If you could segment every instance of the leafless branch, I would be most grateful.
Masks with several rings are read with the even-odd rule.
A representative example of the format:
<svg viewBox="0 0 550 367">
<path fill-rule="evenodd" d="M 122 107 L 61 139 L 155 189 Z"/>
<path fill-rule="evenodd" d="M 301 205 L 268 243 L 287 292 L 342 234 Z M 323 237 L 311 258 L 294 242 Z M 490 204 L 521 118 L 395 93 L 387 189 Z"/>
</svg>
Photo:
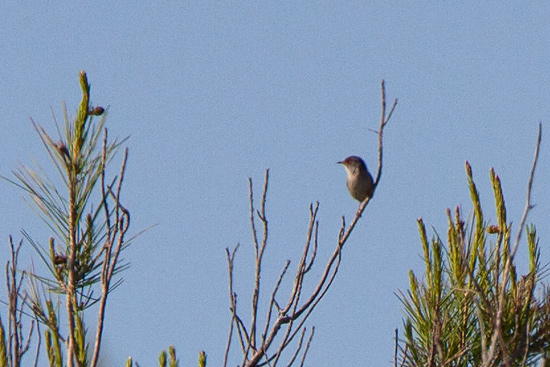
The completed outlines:
<svg viewBox="0 0 550 367">
<path fill-rule="evenodd" d="M 107 156 L 107 131 L 105 128 L 104 135 L 102 157 L 101 186 L 102 199 L 105 215 L 106 230 L 107 232 L 102 252 L 103 256 L 103 261 L 101 275 L 101 289 L 102 293 L 99 301 L 98 320 L 93 354 L 91 363 L 91 367 L 97 366 L 101 345 L 102 335 L 104 327 L 105 313 L 108 297 L 112 289 L 111 282 L 116 269 L 118 268 L 118 262 L 119 256 L 125 242 L 126 236 L 130 223 L 130 212 L 120 203 L 122 185 L 125 175 L 128 156 L 128 149 L 125 150 L 120 170 L 117 187 L 115 191 L 112 190 L 114 182 L 109 185 L 106 184 L 105 177 L 105 171 Z M 109 211 L 109 197 L 114 201 L 114 206 L 113 213 Z M 114 222 L 110 221 L 114 212 Z"/>
<path fill-rule="evenodd" d="M 382 101 L 381 108 L 381 117 L 378 133 L 378 168 L 376 178 L 374 182 L 374 188 L 373 192 L 375 192 L 378 185 L 381 179 L 383 164 L 383 137 L 384 129 L 389 121 L 398 103 L 398 99 L 395 99 L 388 113 L 386 111 L 386 94 L 385 81 L 382 79 L 381 86 Z M 366 207 L 370 201 L 371 198 L 369 198 L 360 204 L 357 212 L 348 229 L 345 231 L 345 220 L 344 218 L 340 233 L 340 245 L 342 247 L 353 230 L 358 220 L 361 216 Z"/>
<path fill-rule="evenodd" d="M 307 343 L 303 353 L 300 365 L 300 367 L 303 367 L 304 365 L 305 359 L 308 352 L 314 335 L 315 329 L 314 325 L 311 330 L 310 336 Z"/>
<path fill-rule="evenodd" d="M 542 137 L 542 125 L 543 124 L 539 123 L 538 128 L 537 140 L 536 145 L 533 161 L 527 186 L 526 203 L 525 207 L 520 223 L 519 228 L 511 256 L 514 257 L 520 241 L 525 225 L 527 217 L 532 208 L 535 207 L 531 203 L 531 194 L 533 185 L 534 177 L 535 172 L 538 160 L 540 148 Z"/>
<path fill-rule="evenodd" d="M 265 345 L 266 336 L 267 336 L 270 324 L 271 324 L 271 318 L 275 307 L 278 314 L 281 310 L 276 300 L 276 296 L 283 279 L 290 265 L 290 261 L 288 259 L 280 275 L 272 293 L 271 296 L 270 306 L 269 307 L 265 324 L 264 332 L 262 334 L 262 345 Z"/>
<path fill-rule="evenodd" d="M 263 226 L 263 236 L 261 244 L 259 244 L 255 228 L 253 197 L 252 179 L 249 179 L 250 197 L 250 206 L 251 224 L 254 235 L 255 253 L 256 257 L 255 262 L 255 281 L 252 302 L 252 315 L 250 333 L 251 348 L 256 349 L 256 329 L 258 306 L 258 302 L 260 291 L 260 278 L 262 261 L 265 248 L 266 248 L 268 236 L 268 222 L 266 217 L 265 208 L 269 178 L 269 169 L 267 169 L 265 175 L 264 184 L 261 202 L 261 210 L 255 212 L 261 221 Z"/>
<path fill-rule="evenodd" d="M 234 327 L 236 324 L 243 353 L 243 367 L 252 367 L 264 365 L 273 366 L 277 365 L 283 352 L 300 332 L 298 346 L 290 359 L 289 366 L 296 362 L 303 345 L 305 334 L 304 323 L 332 285 L 341 264 L 342 250 L 363 212 L 370 201 L 370 198 L 361 203 L 353 219 L 348 227 L 343 216 L 337 244 L 312 292 L 305 297 L 303 293 L 306 276 L 312 269 L 317 256 L 319 224 L 317 218 L 320 203 L 310 205 L 310 218 L 306 236 L 306 240 L 301 257 L 297 265 L 296 273 L 290 294 L 285 302 L 278 302 L 277 295 L 283 279 L 287 272 L 290 262 L 288 261 L 282 271 L 271 294 L 264 329 L 261 335 L 261 345 L 257 345 L 257 317 L 259 306 L 261 272 L 264 252 L 267 245 L 268 233 L 268 223 L 265 212 L 269 175 L 269 170 L 266 170 L 262 195 L 259 210 L 255 210 L 252 180 L 249 178 L 250 221 L 255 253 L 255 275 L 252 299 L 252 312 L 249 337 L 244 337 L 241 332 L 246 330 L 237 312 L 236 305 L 236 295 L 233 289 L 233 269 L 235 249 L 231 255 L 227 249 L 229 273 L 230 300 L 232 317 L 224 361 L 226 367 Z M 383 154 L 383 132 L 393 113 L 397 104 L 396 99 L 388 113 L 386 109 L 386 94 L 384 81 L 382 81 L 382 116 L 378 132 L 379 141 L 378 156 L 378 170 L 375 183 L 375 189 L 381 179 Z M 300 363 L 303 365 L 313 334 L 313 328 Z M 276 336 L 280 337 L 276 351 L 268 355 Z M 256 222 L 257 217 L 261 222 L 263 235 L 260 241 Z M 279 333 L 284 326 L 283 336 Z"/>
<path fill-rule="evenodd" d="M 398 328 L 396 328 L 395 331 L 395 340 L 394 359 L 394 367 L 398 367 L 398 357 L 399 345 Z"/>
<path fill-rule="evenodd" d="M 41 344 L 42 339 L 40 328 L 40 323 L 37 316 L 35 314 L 35 319 L 37 331 L 38 339 L 36 349 L 35 358 L 34 362 L 33 367 L 37 367 L 40 354 Z"/>
<path fill-rule="evenodd" d="M 509 256 L 507 256 L 503 271 L 503 275 L 499 285 L 500 286 L 497 303 L 494 307 L 494 328 L 490 344 L 484 352 L 487 358 L 483 361 L 483 367 L 488 367 L 492 365 L 499 353 L 502 353 L 502 358 L 506 363 L 508 353 L 505 340 L 502 329 L 502 325 L 504 314 L 504 309 L 506 305 L 506 288 L 509 282 L 510 273 L 512 270 L 512 265 L 516 251 L 518 247 L 521 236 L 527 217 L 533 206 L 531 203 L 531 194 L 535 171 L 538 160 L 542 134 L 542 127 L 539 122 L 536 147 L 527 188 L 526 204 L 514 246 Z"/>
<path fill-rule="evenodd" d="M 27 300 L 26 296 L 22 293 L 21 289 L 25 274 L 24 272 L 18 273 L 17 267 L 19 254 L 22 244 L 22 239 L 15 245 L 11 236 L 9 236 L 9 241 L 11 257 L 6 264 L 5 272 L 6 274 L 6 285 L 8 300 L 8 349 L 6 353 L 12 366 L 20 366 L 23 355 L 28 351 L 34 328 L 34 321 L 31 321 L 28 333 L 25 338 L 23 334 L 23 325 L 22 318 L 24 314 L 19 304 L 20 299 L 22 304 L 25 304 Z"/>
<path fill-rule="evenodd" d="M 292 365 L 296 359 L 302 347 L 302 345 L 304 338 L 306 330 L 306 328 L 302 328 L 302 332 L 301 332 L 297 347 L 289 362 L 288 365 Z"/>
<path fill-rule="evenodd" d="M 224 360 L 223 367 L 227 366 L 227 361 L 230 348 L 235 320 L 236 307 L 236 303 L 234 299 L 233 284 L 233 264 L 234 256 L 239 245 L 237 245 L 231 254 L 228 248 L 226 248 L 226 252 L 228 264 L 229 276 L 228 275 L 229 281 L 230 307 L 233 317 L 230 324 L 230 328 L 228 337 L 227 344 L 224 356 Z M 242 343 L 242 337 L 241 339 L 241 345 Z"/>
<path fill-rule="evenodd" d="M 386 93 L 385 82 L 383 79 L 381 83 L 381 88 L 382 98 L 381 119 L 379 128 L 378 133 L 378 170 L 374 184 L 375 190 L 381 178 L 382 173 L 383 159 L 383 132 L 385 127 L 389 121 L 398 103 L 398 99 L 395 99 L 390 110 L 386 115 Z"/>
</svg>

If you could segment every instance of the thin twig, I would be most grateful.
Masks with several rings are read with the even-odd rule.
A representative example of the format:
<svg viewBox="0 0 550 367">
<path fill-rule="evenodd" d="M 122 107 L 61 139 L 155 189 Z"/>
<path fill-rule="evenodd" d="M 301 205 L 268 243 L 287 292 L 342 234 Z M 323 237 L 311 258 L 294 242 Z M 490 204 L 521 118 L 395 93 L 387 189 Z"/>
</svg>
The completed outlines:
<svg viewBox="0 0 550 367">
<path fill-rule="evenodd" d="M 311 242 L 311 238 L 319 207 L 318 201 L 312 211 L 310 211 L 310 220 L 308 228 L 308 233 L 301 260 L 298 266 L 297 273 L 295 279 L 294 286 L 290 296 L 287 304 L 281 312 L 282 314 L 286 315 L 292 306 L 293 305 L 298 304 L 296 300 L 299 296 L 300 291 L 301 291 L 304 273 L 304 268 L 308 250 Z M 306 304 L 309 302 L 305 302 L 307 303 L 301 308 L 307 308 Z"/>
<path fill-rule="evenodd" d="M 514 257 L 520 241 L 525 225 L 528 214 L 533 207 L 531 203 L 531 194 L 533 185 L 534 177 L 535 172 L 538 160 L 542 136 L 542 124 L 539 122 L 536 146 L 532 165 L 528 182 L 527 189 L 525 210 L 524 210 L 520 224 L 513 251 L 511 256 Z"/>
<path fill-rule="evenodd" d="M 303 367 L 304 365 L 305 359 L 309 350 L 311 344 L 315 331 L 315 327 L 312 327 L 310 336 L 307 343 L 303 353 L 300 365 L 300 367 Z"/>
<path fill-rule="evenodd" d="M 40 322 L 37 316 L 35 314 L 35 319 L 37 327 L 37 331 L 38 339 L 36 349 L 35 358 L 34 362 L 33 367 L 37 367 L 40 353 L 41 345 L 41 337 L 42 339 L 40 328 Z"/>
<path fill-rule="evenodd" d="M 265 324 L 264 332 L 262 334 L 262 345 L 265 345 L 265 340 L 270 326 L 273 309 L 275 306 L 280 313 L 280 309 L 277 303 L 275 298 L 283 279 L 283 278 L 287 271 L 290 265 L 290 261 L 288 260 L 285 265 L 279 276 L 278 280 L 271 295 L 271 299 Z"/>
<path fill-rule="evenodd" d="M 265 206 L 269 175 L 269 170 L 267 170 L 265 179 L 260 211 L 254 211 L 252 180 L 249 178 L 250 196 L 250 220 L 256 256 L 255 281 L 252 300 L 252 314 L 250 338 L 245 342 L 241 335 L 241 344 L 245 343 L 247 348 L 243 352 L 243 366 L 250 367 L 258 366 L 260 361 L 265 357 L 264 364 L 276 366 L 283 351 L 301 330 L 304 323 L 331 286 L 339 269 L 342 256 L 342 249 L 370 200 L 370 198 L 360 204 L 355 216 L 348 228 L 343 216 L 337 246 L 326 264 L 319 280 L 310 294 L 300 306 L 305 276 L 312 268 L 317 254 L 318 238 L 318 225 L 317 216 L 319 203 L 310 206 L 310 220 L 303 252 L 298 265 L 293 287 L 287 302 L 283 307 L 279 306 L 276 296 L 283 277 L 287 270 L 288 263 L 281 274 L 271 295 L 265 328 L 261 340 L 261 346 L 256 347 L 256 325 L 260 287 L 260 279 L 263 254 L 266 245 L 268 228 L 265 213 Z M 379 165 L 375 183 L 375 190 L 381 178 L 383 154 L 383 131 L 390 119 L 397 104 L 397 98 L 388 113 L 386 109 L 386 98 L 384 81 L 382 81 L 382 116 L 378 132 L 379 138 L 378 159 Z M 283 325 L 287 326 L 276 353 L 268 357 L 267 352 Z M 230 275 L 230 293 L 231 311 L 233 315 L 232 322 L 236 322 L 239 332 L 242 326 L 236 318 L 235 296 L 232 289 L 232 275 Z M 255 223 L 256 214 L 263 224 L 263 241 L 259 241 Z M 303 329 L 297 350 L 291 358 L 290 365 L 296 360 L 304 339 L 304 329 Z M 276 307 L 278 315 L 271 326 L 272 313 Z M 308 348 L 313 334 L 313 330 L 308 342 Z M 306 350 L 302 359 L 302 366 L 307 350 Z M 252 349 L 252 354 L 249 359 L 249 354 Z M 293 325 L 296 320 L 297 328 Z M 228 342 L 226 357 L 229 348 Z"/>
<path fill-rule="evenodd" d="M 291 357 L 289 362 L 288 365 L 290 366 L 293 364 L 297 357 L 302 347 L 302 345 L 304 338 L 306 330 L 305 326 L 302 330 L 300 337 L 298 341 L 298 344 L 294 353 Z"/>
<path fill-rule="evenodd" d="M 383 79 L 381 82 L 382 103 L 382 107 L 380 125 L 378 133 L 378 139 L 379 137 L 378 146 L 378 170 L 374 184 L 374 189 L 375 191 L 381 178 L 382 173 L 383 153 L 383 131 L 385 127 L 389 121 L 398 103 L 398 99 L 396 98 L 393 103 L 388 114 L 386 114 L 386 95 L 385 82 Z"/>
<path fill-rule="evenodd" d="M 256 340 L 258 304 L 260 289 L 261 270 L 264 251 L 267 245 L 268 233 L 268 222 L 266 216 L 265 209 L 269 178 L 269 169 L 266 169 L 263 190 L 260 207 L 262 208 L 257 213 L 263 225 L 263 235 L 262 242 L 258 249 L 257 237 L 255 233 L 254 235 L 256 255 L 255 264 L 255 281 L 252 300 L 252 315 L 250 331 L 251 348 L 256 349 Z M 250 202 L 252 222 L 251 224 L 254 229 L 254 222 L 253 218 L 254 208 L 252 198 L 253 194 L 252 187 L 252 181 L 250 178 L 250 195 L 251 197 Z"/>
<path fill-rule="evenodd" d="M 231 253 L 226 247 L 226 252 L 228 264 L 229 291 L 230 303 L 231 307 L 232 317 L 230 325 L 230 333 L 227 344 L 225 353 L 224 362 L 224 367 L 227 366 L 227 360 L 229 352 L 231 342 L 232 338 L 233 326 L 237 321 L 237 311 L 236 296 L 233 289 L 233 270 L 234 258 L 238 248 L 240 246 L 237 244 Z M 244 342 L 239 325 L 237 323 L 237 329 L 239 333 L 241 347 L 244 354 L 245 347 Z"/>
<path fill-rule="evenodd" d="M 93 354 L 91 363 L 91 367 L 95 367 L 98 363 L 105 318 L 105 312 L 112 278 L 118 263 L 118 259 L 124 243 L 125 237 L 130 225 L 130 216 L 129 211 L 124 208 L 120 202 L 122 183 L 125 175 L 128 156 L 128 149 L 125 150 L 120 170 L 120 174 L 116 194 L 114 194 L 110 188 L 105 188 L 104 184 L 106 157 L 107 130 L 105 130 L 102 160 L 102 195 L 108 194 L 114 199 L 115 227 L 112 231 L 110 224 L 110 219 L 111 215 L 107 208 L 107 199 L 104 195 L 102 199 L 106 210 L 106 222 L 108 224 L 106 241 L 104 247 L 105 251 L 101 276 L 101 286 L 102 292 L 99 303 L 97 327 Z M 113 253 L 113 246 L 116 242 L 116 246 Z"/>
<path fill-rule="evenodd" d="M 237 249 L 239 245 L 237 245 L 231 254 L 228 248 L 226 248 L 226 254 L 228 263 L 229 281 L 229 287 L 230 301 L 232 314 L 232 318 L 225 352 L 224 357 L 224 361 L 223 366 L 226 367 L 227 363 L 228 356 L 231 343 L 233 330 L 234 326 L 235 318 L 234 316 L 236 311 L 235 310 L 233 295 L 233 259 Z"/>
<path fill-rule="evenodd" d="M 395 342 L 394 359 L 394 367 L 398 367 L 398 353 L 399 345 L 398 332 L 398 328 L 396 328 L 395 331 Z"/>
<path fill-rule="evenodd" d="M 500 286 L 501 287 L 495 314 L 494 328 L 490 346 L 488 348 L 489 353 L 483 366 L 490 366 L 493 362 L 497 352 L 506 353 L 505 346 L 503 343 L 505 338 L 502 334 L 502 326 L 505 303 L 505 290 L 508 283 L 514 257 L 521 238 L 521 234 L 525 225 L 526 218 L 533 207 L 531 204 L 531 194 L 535 171 L 538 160 L 541 141 L 542 127 L 540 123 L 539 124 L 536 147 L 527 189 L 526 205 L 520 224 L 519 230 L 514 247 L 510 255 L 506 261 Z M 497 348 L 497 344 L 501 344 L 501 348 Z"/>
<path fill-rule="evenodd" d="M 314 247 L 313 248 L 309 264 L 307 266 L 304 270 L 304 274 L 305 274 L 310 271 L 313 265 L 316 258 L 318 246 L 318 237 L 319 223 L 317 220 L 315 223 L 315 228 L 313 242 Z M 310 211 L 311 213 L 311 208 Z"/>
</svg>

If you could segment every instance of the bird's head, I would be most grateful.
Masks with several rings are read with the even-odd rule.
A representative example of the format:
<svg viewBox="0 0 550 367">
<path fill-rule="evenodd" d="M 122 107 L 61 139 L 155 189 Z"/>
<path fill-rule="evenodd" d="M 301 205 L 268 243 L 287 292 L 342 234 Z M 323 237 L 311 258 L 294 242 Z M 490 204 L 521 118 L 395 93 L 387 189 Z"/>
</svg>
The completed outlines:
<svg viewBox="0 0 550 367">
<path fill-rule="evenodd" d="M 367 168 L 365 163 L 360 157 L 356 156 L 349 156 L 342 161 L 336 162 L 339 164 L 343 164 L 346 169 L 349 173 L 358 173 L 362 171 L 367 171 Z"/>
</svg>

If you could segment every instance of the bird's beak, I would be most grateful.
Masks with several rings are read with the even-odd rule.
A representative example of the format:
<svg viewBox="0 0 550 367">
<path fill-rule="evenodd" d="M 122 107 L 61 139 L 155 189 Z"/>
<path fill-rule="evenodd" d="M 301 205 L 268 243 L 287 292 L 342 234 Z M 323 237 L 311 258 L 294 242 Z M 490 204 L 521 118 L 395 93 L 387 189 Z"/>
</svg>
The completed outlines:
<svg viewBox="0 0 550 367">
<path fill-rule="evenodd" d="M 345 162 L 342 161 L 338 161 L 337 164 L 342 164 Z"/>
</svg>

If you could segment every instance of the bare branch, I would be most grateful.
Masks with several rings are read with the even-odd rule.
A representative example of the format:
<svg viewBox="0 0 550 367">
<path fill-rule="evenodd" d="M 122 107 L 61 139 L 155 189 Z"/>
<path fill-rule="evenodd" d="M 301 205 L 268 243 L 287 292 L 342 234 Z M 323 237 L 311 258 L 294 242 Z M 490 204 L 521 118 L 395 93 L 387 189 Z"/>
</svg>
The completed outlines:
<svg viewBox="0 0 550 367">
<path fill-rule="evenodd" d="M 230 332 L 226 348 L 224 359 L 224 367 L 227 366 L 227 360 L 229 352 L 234 324 L 237 324 L 237 328 L 239 333 L 239 338 L 242 350 L 244 355 L 245 349 L 245 342 L 241 333 L 241 329 L 238 322 L 239 319 L 237 313 L 237 304 L 236 295 L 233 289 L 233 272 L 234 258 L 238 248 L 240 246 L 237 244 L 231 253 L 226 247 L 226 252 L 228 264 L 229 291 L 230 303 L 230 308 L 232 315 L 230 326 Z"/>
<path fill-rule="evenodd" d="M 527 189 L 526 200 L 526 204 L 520 223 L 519 228 L 513 250 L 510 257 L 514 257 L 520 241 L 525 225 L 526 220 L 529 213 L 534 206 L 531 203 L 531 195 L 535 172 L 538 160 L 542 136 L 542 124 L 539 122 L 536 146 L 532 165 L 528 182 Z"/>
<path fill-rule="evenodd" d="M 293 364 L 297 357 L 302 347 L 302 342 L 303 344 L 304 337 L 306 330 L 306 328 L 303 328 L 299 339 L 298 344 L 294 353 L 290 359 L 289 363 L 288 364 L 289 366 Z"/>
<path fill-rule="evenodd" d="M 303 277 L 304 277 L 305 264 L 309 247 L 311 243 L 312 234 L 318 211 L 319 205 L 318 201 L 313 209 L 314 210 L 310 210 L 310 219 L 307 238 L 304 248 L 301 260 L 298 266 L 297 272 L 294 284 L 294 287 L 286 307 L 282 310 L 282 314 L 286 314 L 290 309 L 293 305 L 297 305 L 297 297 L 298 299 L 302 288 Z M 308 306 L 304 305 L 302 308 L 307 308 Z"/>
<path fill-rule="evenodd" d="M 503 274 L 500 285 L 499 295 L 495 310 L 494 328 L 492 337 L 484 367 L 492 365 L 499 351 L 505 354 L 507 353 L 504 340 L 505 340 L 502 330 L 502 324 L 504 315 L 506 288 L 512 268 L 512 263 L 521 238 L 522 231 L 528 214 L 532 208 L 531 201 L 531 193 L 535 171 L 538 160 L 540 146 L 541 142 L 542 128 L 540 122 L 537 136 L 537 140 L 532 167 L 528 183 L 527 191 L 526 206 L 520 224 L 514 247 L 507 259 L 503 270 Z M 501 348 L 497 348 L 500 343 Z"/>
<path fill-rule="evenodd" d="M 287 300 L 284 304 L 277 301 L 277 296 L 282 280 L 288 269 L 290 262 L 283 269 L 272 292 L 267 312 L 267 318 L 261 338 L 261 345 L 256 345 L 257 321 L 257 314 L 259 306 L 260 284 L 263 256 L 268 236 L 268 224 L 265 212 L 266 197 L 270 170 L 266 170 L 263 192 L 259 211 L 254 209 L 252 179 L 249 180 L 250 220 L 255 252 L 255 275 L 252 299 L 252 313 L 250 331 L 250 337 L 245 339 L 240 333 L 241 347 L 243 351 L 243 366 L 250 367 L 261 365 L 276 366 L 283 352 L 300 332 L 297 348 L 290 359 L 289 366 L 296 362 L 303 345 L 306 329 L 302 327 L 310 315 L 332 285 L 341 264 L 342 250 L 363 212 L 370 201 L 370 198 L 360 204 L 355 216 L 348 227 L 343 216 L 337 245 L 322 271 L 320 278 L 310 294 L 302 300 L 305 277 L 313 267 L 317 256 L 319 224 L 317 218 L 319 203 L 310 205 L 310 218 L 305 242 L 302 254 L 297 266 L 293 287 Z M 379 165 L 374 188 L 379 184 L 382 172 L 383 148 L 383 131 L 390 119 L 397 104 L 396 99 L 388 113 L 386 109 L 385 84 L 382 80 L 382 116 L 378 132 L 379 140 L 378 158 Z M 227 251 L 230 274 L 230 297 L 232 317 L 232 325 L 230 329 L 229 340 L 233 335 L 233 322 L 237 325 L 237 330 L 245 330 L 236 312 L 236 296 L 233 292 L 232 284 L 233 256 Z M 283 325 L 285 329 L 276 352 L 268 357 L 268 351 Z M 256 216 L 261 220 L 263 227 L 263 237 L 261 241 L 258 237 L 256 225 Z M 306 353 L 313 336 L 313 328 L 300 364 L 303 365 Z M 227 363 L 227 357 L 230 345 L 230 339 L 227 345 L 224 367 Z M 273 314 L 276 310 L 277 316 L 273 320 Z M 265 362 L 259 362 L 265 357 Z"/>
<path fill-rule="evenodd" d="M 270 326 L 273 309 L 274 307 L 277 308 L 278 313 L 280 313 L 280 308 L 277 303 L 275 298 L 282 282 L 282 280 L 288 269 L 290 265 L 290 261 L 288 259 L 281 273 L 271 295 L 271 299 L 264 330 L 262 334 L 262 345 L 265 345 L 265 340 Z"/>
<path fill-rule="evenodd" d="M 310 336 L 306 345 L 306 348 L 304 349 L 304 353 L 303 353 L 300 365 L 300 367 L 303 367 L 304 365 L 305 359 L 309 350 L 315 331 L 315 327 L 312 327 Z"/>
<path fill-rule="evenodd" d="M 125 237 L 130 225 L 130 214 L 128 210 L 123 207 L 120 201 L 122 187 L 122 183 L 124 179 L 128 157 L 128 149 L 125 150 L 120 170 L 117 188 L 115 193 L 111 190 L 111 186 L 105 187 L 105 173 L 107 150 L 107 131 L 105 128 L 102 158 L 101 183 L 102 200 L 105 210 L 105 221 L 107 224 L 107 234 L 102 252 L 104 255 L 101 276 L 101 289 L 102 293 L 100 298 L 99 305 L 97 327 L 93 354 L 91 363 L 91 367 L 95 367 L 98 363 L 101 346 L 102 335 L 104 327 L 105 314 L 108 296 L 111 290 L 111 281 L 115 271 L 117 269 L 119 256 L 125 242 Z M 111 214 L 108 208 L 108 195 L 114 200 L 114 226 L 111 227 Z"/>
<path fill-rule="evenodd" d="M 398 99 L 395 99 L 391 108 L 388 114 L 386 114 L 386 95 L 385 82 L 386 81 L 382 80 L 381 85 L 382 101 L 382 105 L 381 118 L 380 125 L 378 133 L 379 137 L 378 146 L 378 170 L 376 178 L 374 184 L 374 190 L 376 190 L 382 174 L 383 158 L 383 131 L 385 127 L 389 121 L 397 105 Z"/>
<path fill-rule="evenodd" d="M 305 268 L 303 271 L 304 275 L 308 272 L 309 272 L 313 265 L 317 254 L 318 242 L 318 232 L 319 222 L 315 220 L 315 226 L 313 240 L 313 244 L 314 246 L 312 252 L 311 258 L 309 263 Z M 312 208 L 310 205 L 310 213 L 312 212 Z"/>
<path fill-rule="evenodd" d="M 267 245 L 268 231 L 268 222 L 266 216 L 265 209 L 269 177 L 269 169 L 267 169 L 265 175 L 263 191 L 261 201 L 261 209 L 257 213 L 263 225 L 263 235 L 262 242 L 258 248 L 257 236 L 254 232 L 255 250 L 256 250 L 255 269 L 255 281 L 252 300 L 252 315 L 250 333 L 250 339 L 251 343 L 250 347 L 256 350 L 256 337 L 258 305 L 258 301 L 260 292 L 260 277 L 262 261 L 264 252 Z M 254 212 L 253 201 L 252 180 L 249 178 L 250 186 L 250 197 L 251 219 L 251 225 L 255 233 L 255 230 L 253 214 Z"/>
<path fill-rule="evenodd" d="M 35 314 L 35 319 L 37 327 L 37 331 L 38 339 L 36 349 L 35 358 L 34 362 L 33 367 L 37 367 L 40 354 L 41 344 L 41 338 L 40 323 L 37 316 Z"/>
<path fill-rule="evenodd" d="M 394 367 L 398 367 L 398 357 L 399 343 L 398 332 L 398 328 L 396 328 L 395 331 L 395 341 L 394 360 Z"/>
<path fill-rule="evenodd" d="M 382 105 L 381 118 L 378 133 L 378 168 L 376 178 L 374 182 L 374 188 L 373 192 L 375 192 L 382 176 L 383 160 L 383 135 L 384 129 L 389 121 L 397 105 L 398 100 L 395 99 L 389 112 L 390 113 L 386 113 L 386 95 L 385 82 L 383 79 L 381 83 Z M 360 204 L 357 212 L 347 231 L 345 229 L 345 221 L 343 218 L 343 224 L 340 233 L 339 247 L 343 247 L 348 238 L 369 202 L 371 199 L 370 197 Z"/>
</svg>

